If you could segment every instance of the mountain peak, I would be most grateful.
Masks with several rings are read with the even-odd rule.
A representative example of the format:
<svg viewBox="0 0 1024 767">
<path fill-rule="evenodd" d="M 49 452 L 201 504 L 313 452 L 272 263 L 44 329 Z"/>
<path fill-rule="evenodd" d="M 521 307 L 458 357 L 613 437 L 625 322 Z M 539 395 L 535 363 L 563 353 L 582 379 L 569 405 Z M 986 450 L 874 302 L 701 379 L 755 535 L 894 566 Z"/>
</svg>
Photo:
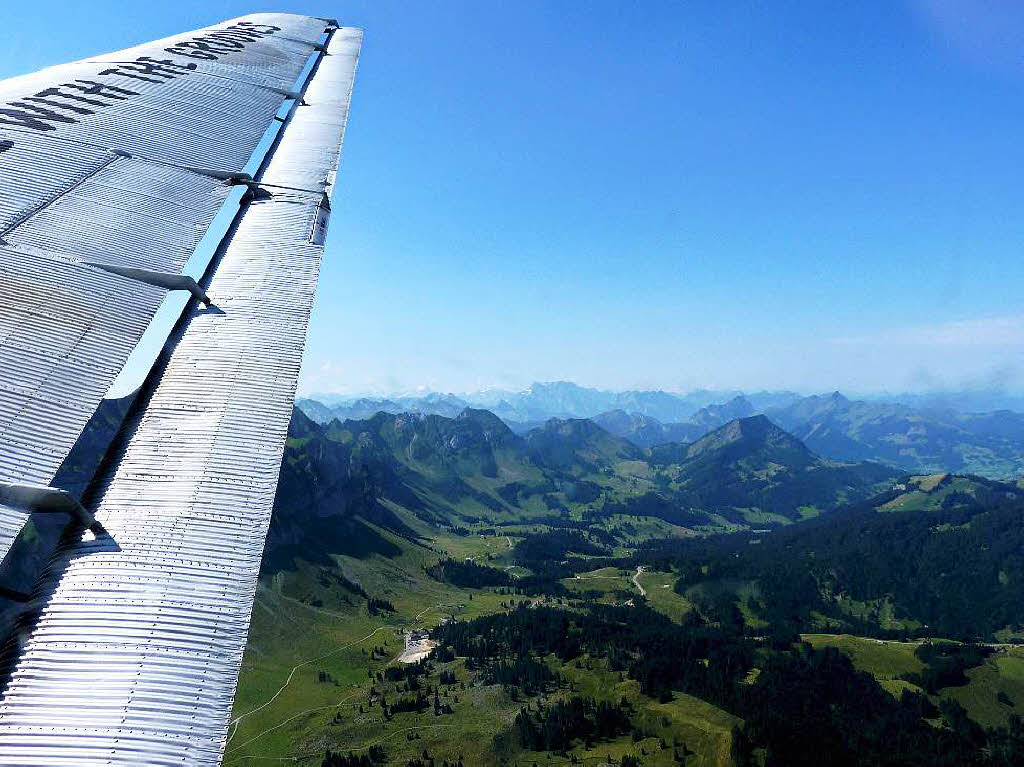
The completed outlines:
<svg viewBox="0 0 1024 767">
<path fill-rule="evenodd" d="M 526 439 L 531 449 L 544 464 L 562 467 L 573 465 L 588 465 L 637 457 L 642 454 L 637 447 L 628 441 L 612 434 L 590 419 L 567 419 L 553 418 L 527 433 Z"/>
<path fill-rule="evenodd" d="M 455 422 L 469 423 L 479 428 L 488 442 L 501 441 L 515 438 L 514 434 L 504 421 L 489 410 L 466 407 L 455 418 Z"/>
<path fill-rule="evenodd" d="M 623 409 L 617 408 L 593 416 L 589 419 L 611 433 L 616 433 L 617 430 L 627 429 L 632 425 L 649 423 L 654 424 L 660 423 L 652 418 L 636 413 L 629 413 Z"/>
<path fill-rule="evenodd" d="M 606 434 L 608 432 L 593 420 L 585 418 L 565 418 L 553 417 L 546 420 L 538 429 L 551 433 L 556 433 L 565 436 L 583 436 L 587 437 Z"/>
<path fill-rule="evenodd" d="M 744 418 L 753 414 L 754 409 L 750 402 L 741 394 L 724 403 L 708 405 L 702 408 L 691 417 L 690 422 L 710 429 L 726 424 L 735 419 Z"/>
<path fill-rule="evenodd" d="M 741 434 L 747 438 L 762 441 L 781 438 L 797 441 L 793 437 L 775 424 L 764 414 L 758 414 L 747 417 L 738 418 L 731 422 L 737 424 Z"/>
<path fill-rule="evenodd" d="M 570 381 L 550 381 L 548 382 L 533 382 L 529 388 L 529 391 L 534 393 L 543 392 L 588 392 L 592 390 Z"/>
<path fill-rule="evenodd" d="M 813 455 L 800 441 L 779 427 L 762 414 L 735 419 L 699 439 L 687 449 L 687 458 L 695 458 L 709 453 L 727 450 L 738 455 L 766 451 L 784 451 L 793 455 L 813 459 Z"/>
<path fill-rule="evenodd" d="M 304 438 L 314 436 L 319 433 L 320 429 L 316 422 L 309 417 L 300 408 L 294 407 L 289 427 L 288 434 L 289 438 Z"/>
</svg>

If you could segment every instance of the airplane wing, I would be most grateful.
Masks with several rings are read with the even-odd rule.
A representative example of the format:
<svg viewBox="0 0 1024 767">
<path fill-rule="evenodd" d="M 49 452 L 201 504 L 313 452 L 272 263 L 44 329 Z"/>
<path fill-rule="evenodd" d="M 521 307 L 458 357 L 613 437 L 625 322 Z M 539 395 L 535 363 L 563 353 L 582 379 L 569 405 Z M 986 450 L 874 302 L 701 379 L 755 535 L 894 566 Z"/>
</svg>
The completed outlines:
<svg viewBox="0 0 1024 767">
<path fill-rule="evenodd" d="M 317 278 L 362 32 L 308 17 L 260 14 L 0 84 L 0 140 L 11 144 L 0 156 L 0 358 L 0 480 L 0 527 L 16 531 L 32 508 L 32 486 L 48 484 L 175 276 L 225 205 L 233 214 L 193 295 L 80 509 L 81 532 L 64 538 L 47 566 L 10 650 L 10 675 L 0 698 L 0 763 L 15 765 L 93 764 L 214 765 L 222 759 Z"/>
<path fill-rule="evenodd" d="M 236 206 L 242 190 L 232 193 L 268 131 L 274 127 L 300 73 L 322 44 L 324 20 L 262 13 L 126 50 L 0 81 L 0 560 L 29 516 L 31 494 L 2 491 L 5 485 L 47 486 L 166 294 L 169 278 L 178 277 L 218 213 L 231 200 Z"/>
</svg>

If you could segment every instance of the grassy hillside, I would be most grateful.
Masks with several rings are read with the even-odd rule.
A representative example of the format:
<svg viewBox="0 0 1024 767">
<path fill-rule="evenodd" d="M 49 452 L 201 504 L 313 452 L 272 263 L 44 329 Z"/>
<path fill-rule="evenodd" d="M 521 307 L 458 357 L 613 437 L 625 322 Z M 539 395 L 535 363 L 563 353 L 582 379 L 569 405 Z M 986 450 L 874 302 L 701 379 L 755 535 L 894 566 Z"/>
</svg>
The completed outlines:
<svg viewBox="0 0 1024 767">
<path fill-rule="evenodd" d="M 1024 492 L 1015 484 L 995 481 L 975 476 L 959 476 L 944 472 L 936 474 L 911 476 L 897 483 L 890 497 L 886 497 L 875 507 L 882 511 L 904 511 L 935 510 L 974 506 L 991 506 L 1024 498 Z"/>
<path fill-rule="evenodd" d="M 801 637 L 816 648 L 835 647 L 851 658 L 856 667 L 869 673 L 898 698 L 905 689 L 927 695 L 936 707 L 946 700 L 954 700 L 962 705 L 971 719 L 986 727 L 1005 727 L 1010 724 L 1011 718 L 1024 712 L 1024 647 L 994 646 L 990 655 L 976 666 L 966 669 L 961 683 L 940 688 L 937 693 L 928 695 L 923 688 L 904 678 L 924 671 L 926 665 L 915 653 L 922 646 L 922 641 L 898 642 L 843 635 L 812 634 Z"/>
</svg>

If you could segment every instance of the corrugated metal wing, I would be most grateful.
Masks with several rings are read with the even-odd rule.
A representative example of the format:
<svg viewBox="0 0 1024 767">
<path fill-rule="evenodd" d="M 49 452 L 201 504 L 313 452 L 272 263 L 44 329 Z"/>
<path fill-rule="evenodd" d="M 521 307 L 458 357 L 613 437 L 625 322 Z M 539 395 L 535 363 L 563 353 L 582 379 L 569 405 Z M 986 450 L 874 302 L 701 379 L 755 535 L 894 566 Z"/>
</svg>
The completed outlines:
<svg viewBox="0 0 1024 767">
<path fill-rule="evenodd" d="M 0 701 L 0 763 L 26 765 L 144 764 L 149 765 L 216 765 L 223 755 L 232 704 L 253 605 L 260 560 L 269 523 L 323 246 L 331 187 L 336 172 L 361 39 L 358 29 L 337 29 L 306 91 L 307 105 L 297 107 L 260 179 L 270 196 L 250 202 L 214 262 L 208 289 L 214 308 L 193 307 L 174 336 L 157 380 L 128 424 L 123 447 L 101 479 L 102 487 L 90 509 L 107 532 L 98 536 L 89 531 L 59 548 L 38 590 L 39 613 L 23 637 L 8 685 Z"/>
<path fill-rule="evenodd" d="M 245 169 L 326 30 L 324 20 L 283 14 L 256 14 L 93 59 L 59 66 L 0 82 L 0 483 L 49 484 L 160 304 L 167 291 L 90 266 L 103 264 L 178 274 L 230 196 L 225 175 Z M 30 515 L 27 509 L 6 507 L 0 510 L 0 561 Z"/>
</svg>

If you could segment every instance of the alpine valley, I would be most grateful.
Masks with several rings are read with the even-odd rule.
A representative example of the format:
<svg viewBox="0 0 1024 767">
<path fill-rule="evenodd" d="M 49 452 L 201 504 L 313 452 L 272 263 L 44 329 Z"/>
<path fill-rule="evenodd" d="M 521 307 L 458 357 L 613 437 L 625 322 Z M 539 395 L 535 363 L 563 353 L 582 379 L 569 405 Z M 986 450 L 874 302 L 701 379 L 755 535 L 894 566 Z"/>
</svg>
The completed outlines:
<svg viewBox="0 0 1024 767">
<path fill-rule="evenodd" d="M 1012 765 L 1024 760 L 1024 646 L 1024 496 L 1024 417 L 1012 412 L 969 413 L 927 402 L 857 401 L 839 395 L 635 392 L 612 394 L 566 384 L 545 384 L 520 394 L 492 393 L 487 403 L 453 395 L 326 402 L 303 400 L 293 415 L 224 764 L 271 758 L 326 765 Z"/>
</svg>

